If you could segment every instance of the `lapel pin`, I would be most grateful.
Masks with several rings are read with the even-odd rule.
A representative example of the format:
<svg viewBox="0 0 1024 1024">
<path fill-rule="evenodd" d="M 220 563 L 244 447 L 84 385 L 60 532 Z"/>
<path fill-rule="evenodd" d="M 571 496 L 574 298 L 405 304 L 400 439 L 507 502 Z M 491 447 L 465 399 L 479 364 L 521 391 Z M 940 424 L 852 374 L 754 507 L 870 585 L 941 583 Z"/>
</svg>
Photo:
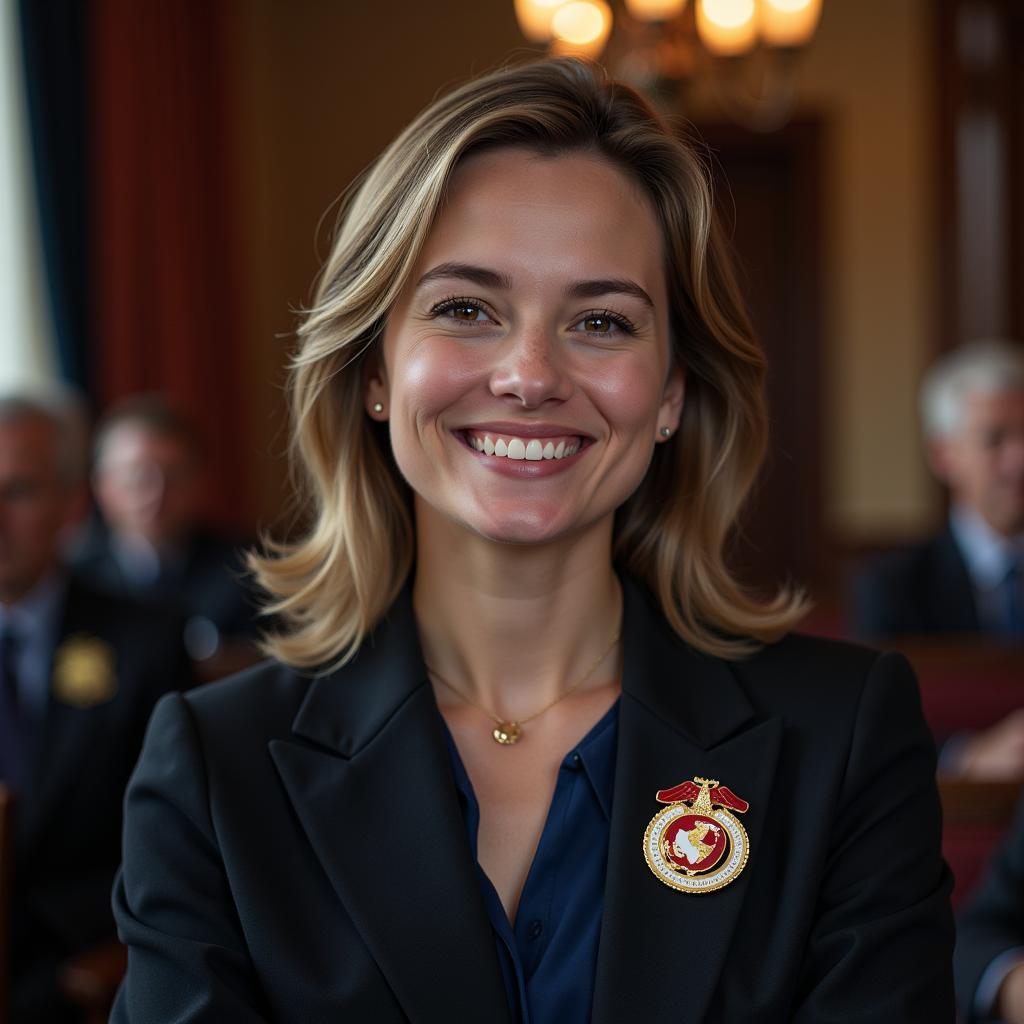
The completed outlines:
<svg viewBox="0 0 1024 1024">
<path fill-rule="evenodd" d="M 54 656 L 52 685 L 55 698 L 61 702 L 80 709 L 85 709 L 111 700 L 117 692 L 116 659 L 114 650 L 109 643 L 97 637 L 81 633 L 69 637 L 59 646 Z"/>
<path fill-rule="evenodd" d="M 676 890 L 689 893 L 708 893 L 728 886 L 742 871 L 749 855 L 749 840 L 743 825 L 730 811 L 745 812 L 749 805 L 716 780 L 694 776 L 694 780 L 656 792 L 657 801 L 668 805 L 651 819 L 644 834 L 644 855 L 648 865 L 659 880 Z"/>
</svg>

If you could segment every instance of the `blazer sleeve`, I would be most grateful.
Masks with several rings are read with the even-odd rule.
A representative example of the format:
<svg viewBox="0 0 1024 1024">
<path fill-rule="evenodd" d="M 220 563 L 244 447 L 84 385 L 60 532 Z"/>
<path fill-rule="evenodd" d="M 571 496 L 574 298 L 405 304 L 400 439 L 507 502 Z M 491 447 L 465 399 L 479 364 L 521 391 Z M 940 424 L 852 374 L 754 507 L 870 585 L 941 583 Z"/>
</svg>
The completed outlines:
<svg viewBox="0 0 1024 1024">
<path fill-rule="evenodd" d="M 1014 824 L 1004 844 L 961 915 L 954 961 L 958 996 L 965 1020 L 976 1020 L 973 1012 L 979 984 L 989 965 L 1004 953 L 1024 947 L 1024 802 L 1018 806 Z"/>
<path fill-rule="evenodd" d="M 248 1024 L 269 1019 L 234 907 L 218 849 L 208 805 L 206 773 L 194 723 L 185 698 L 172 693 L 159 701 L 150 722 L 141 756 L 126 793 L 123 863 L 114 888 L 113 907 L 121 939 L 128 948 L 128 970 L 110 1018 L 112 1024 L 141 1024 L 173 1020 L 182 1024 L 234 1022 Z"/>
<path fill-rule="evenodd" d="M 910 666 L 901 655 L 881 655 L 874 664 L 862 690 L 831 830 L 830 846 L 814 922 L 805 952 L 798 1004 L 793 1020 L 806 1024 L 823 1021 L 883 1021 L 887 1024 L 938 1024 L 954 1020 L 952 961 L 954 930 L 949 898 L 953 879 L 941 856 L 941 813 L 936 785 L 934 745 L 922 715 L 916 683 Z"/>
</svg>

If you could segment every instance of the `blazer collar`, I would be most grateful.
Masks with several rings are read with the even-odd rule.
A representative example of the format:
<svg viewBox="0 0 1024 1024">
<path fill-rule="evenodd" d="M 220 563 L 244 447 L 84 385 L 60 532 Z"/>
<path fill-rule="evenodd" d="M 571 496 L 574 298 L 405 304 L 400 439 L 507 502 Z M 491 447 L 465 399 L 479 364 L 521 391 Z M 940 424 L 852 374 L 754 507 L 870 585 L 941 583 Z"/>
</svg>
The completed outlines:
<svg viewBox="0 0 1024 1024">
<path fill-rule="evenodd" d="M 652 598 L 639 584 L 623 576 L 624 614 L 623 628 L 625 661 L 622 685 L 624 693 L 641 703 L 654 715 L 703 749 L 708 749 L 736 731 L 753 716 L 755 711 L 726 662 L 694 650 L 673 633 Z"/>
<path fill-rule="evenodd" d="M 346 758 L 353 758 L 381 731 L 405 702 L 420 688 L 427 684 L 427 675 L 419 644 L 410 586 L 405 586 L 386 616 L 360 648 L 354 660 L 339 669 L 316 675 L 292 725 L 295 734 L 329 749 Z"/>
<path fill-rule="evenodd" d="M 624 600 L 623 627 L 625 662 L 622 690 L 702 748 L 709 748 L 744 724 L 753 714 L 753 708 L 730 669 L 720 660 L 693 650 L 671 631 L 649 593 L 629 577 L 621 576 Z M 406 587 L 353 661 L 338 670 L 315 677 L 292 725 L 295 733 L 350 759 L 366 746 L 417 689 L 427 684 L 427 675 L 418 640 L 410 587 Z M 680 684 L 666 686 L 666 672 Z"/>
</svg>

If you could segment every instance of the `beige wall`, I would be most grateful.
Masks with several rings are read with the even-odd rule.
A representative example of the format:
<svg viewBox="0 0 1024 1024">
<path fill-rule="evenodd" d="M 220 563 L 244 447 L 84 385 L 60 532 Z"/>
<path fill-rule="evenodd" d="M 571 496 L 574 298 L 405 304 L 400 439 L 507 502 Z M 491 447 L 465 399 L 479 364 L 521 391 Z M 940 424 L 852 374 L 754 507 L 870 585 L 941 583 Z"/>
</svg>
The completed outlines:
<svg viewBox="0 0 1024 1024">
<path fill-rule="evenodd" d="M 806 101 L 833 112 L 829 235 L 832 244 L 826 309 L 828 421 L 828 521 L 841 539 L 858 540 L 914 534 L 930 527 L 937 513 L 937 493 L 922 462 L 915 404 L 917 382 L 933 352 L 931 299 L 933 277 L 931 212 L 933 208 L 930 55 L 933 4 L 928 0 L 827 0 L 820 32 L 806 62 L 803 86 Z"/>
<path fill-rule="evenodd" d="M 927 527 L 936 512 L 936 494 L 920 461 L 913 401 L 916 382 L 930 351 L 930 189 L 929 0 L 826 0 L 822 25 L 801 70 L 801 104 L 830 118 L 826 223 L 824 398 L 828 527 L 839 540 L 855 542 L 912 533 Z M 284 449 L 280 374 L 298 309 L 307 301 L 314 273 L 328 246 L 330 215 L 318 234 L 319 219 L 348 182 L 440 88 L 497 63 L 523 45 L 508 0 L 452 0 L 426 4 L 413 0 L 381 5 L 324 0 L 285 4 L 274 0 L 236 0 L 238 31 L 237 99 L 244 170 L 245 244 L 253 430 L 262 458 L 258 490 L 265 519 L 278 514 L 284 493 L 281 461 L 268 457 Z"/>
</svg>

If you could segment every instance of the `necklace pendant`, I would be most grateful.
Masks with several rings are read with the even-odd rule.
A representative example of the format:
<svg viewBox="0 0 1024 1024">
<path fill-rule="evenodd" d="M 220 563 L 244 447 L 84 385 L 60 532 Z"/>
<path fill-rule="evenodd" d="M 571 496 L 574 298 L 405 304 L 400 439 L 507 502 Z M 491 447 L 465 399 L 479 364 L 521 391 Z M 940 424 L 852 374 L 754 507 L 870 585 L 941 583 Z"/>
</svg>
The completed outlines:
<svg viewBox="0 0 1024 1024">
<path fill-rule="evenodd" d="M 519 724 L 514 721 L 500 721 L 492 731 L 492 737 L 499 745 L 513 745 L 517 743 L 521 737 L 522 733 Z"/>
</svg>

